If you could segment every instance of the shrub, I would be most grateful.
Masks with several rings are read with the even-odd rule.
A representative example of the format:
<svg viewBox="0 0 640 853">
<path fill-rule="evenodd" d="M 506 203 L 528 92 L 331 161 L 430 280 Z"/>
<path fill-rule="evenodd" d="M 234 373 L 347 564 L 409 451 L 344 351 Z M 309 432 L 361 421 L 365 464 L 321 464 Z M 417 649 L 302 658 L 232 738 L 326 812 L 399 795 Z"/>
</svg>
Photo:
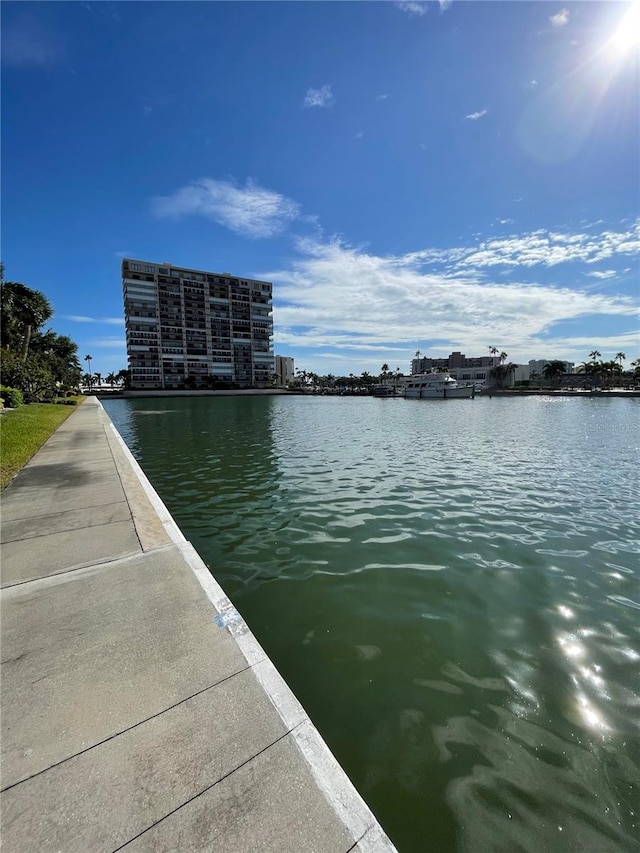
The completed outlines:
<svg viewBox="0 0 640 853">
<path fill-rule="evenodd" d="M 55 402 L 60 405 L 67 405 L 76 406 L 78 405 L 78 401 L 74 399 L 57 399 Z"/>
<path fill-rule="evenodd" d="M 5 406 L 9 408 L 16 408 L 24 403 L 22 392 L 18 389 L 1 385 L 0 386 L 0 396 Z"/>
<path fill-rule="evenodd" d="M 29 355 L 25 361 L 22 357 L 12 351 L 2 350 L 0 356 L 3 377 L 10 387 L 18 389 L 23 393 L 24 402 L 42 402 L 53 399 L 55 391 L 55 382 L 50 371 L 39 362 L 37 355 Z"/>
</svg>

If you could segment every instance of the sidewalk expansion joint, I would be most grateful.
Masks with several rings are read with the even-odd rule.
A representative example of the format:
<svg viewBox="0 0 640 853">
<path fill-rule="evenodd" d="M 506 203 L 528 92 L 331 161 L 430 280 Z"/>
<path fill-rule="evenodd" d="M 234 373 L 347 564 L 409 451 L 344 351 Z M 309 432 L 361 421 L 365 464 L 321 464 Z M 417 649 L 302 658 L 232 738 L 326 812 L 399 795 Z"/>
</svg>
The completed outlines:
<svg viewBox="0 0 640 853">
<path fill-rule="evenodd" d="M 167 707 L 93 744 L 78 752 L 68 756 L 43 769 L 12 784 L 0 789 L 0 794 L 8 791 L 82 755 L 93 750 L 126 733 L 133 730 L 158 717 L 182 705 L 188 701 L 207 692 L 252 668 L 247 666 L 197 691 Z"/>
<path fill-rule="evenodd" d="M 94 569 L 101 566 L 105 566 L 118 561 L 140 556 L 144 552 L 140 551 L 133 551 L 124 553 L 111 558 L 100 559 L 82 564 L 78 564 L 62 570 L 38 577 L 7 584 L 0 589 L 0 593 L 3 591 L 12 589 L 34 583 L 40 583 L 55 579 L 68 574 L 72 574 L 87 569 Z"/>
<path fill-rule="evenodd" d="M 239 764 L 214 782 L 197 793 L 140 832 L 120 846 L 114 849 L 111 853 L 118 853 L 146 833 L 212 789 L 217 785 L 251 762 L 285 738 L 289 736 L 301 723 L 299 723 L 290 730 L 282 734 L 271 743 L 261 749 L 254 755 Z"/>
<path fill-rule="evenodd" d="M 79 508 L 73 509 L 62 510 L 59 512 L 74 512 L 80 510 L 85 510 L 95 508 L 101 508 L 123 503 L 127 504 L 126 497 L 121 500 L 115 501 L 111 501 L 101 504 L 96 504 L 88 503 Z M 47 518 L 54 517 L 60 513 L 47 512 L 45 515 L 35 515 L 31 513 L 25 516 L 22 516 L 18 518 L 4 519 L 5 524 L 28 520 L 46 519 Z M 46 489 L 40 489 L 39 492 L 42 493 Z M 55 490 L 55 486 L 49 488 Z"/>
<path fill-rule="evenodd" d="M 119 524 L 128 523 L 128 520 L 122 519 L 123 520 L 102 522 L 98 524 L 86 524 L 81 527 L 71 527 L 53 531 L 32 535 L 34 536 L 24 536 L 14 539 L 3 540 L 1 544 L 7 544 L 15 542 L 28 541 L 41 538 L 48 536 L 57 535 L 63 533 L 68 533 L 85 529 L 94 530 L 99 528 L 108 526 L 115 523 Z M 102 506 L 112 506 L 127 502 L 125 501 L 117 501 Z M 44 516 L 44 518 L 56 516 L 51 515 L 49 516 Z M 8 521 L 5 524 L 13 523 Z M 14 521 L 20 521 L 19 518 Z"/>
<path fill-rule="evenodd" d="M 366 828 L 366 829 L 354 843 L 345 853 L 351 853 L 357 848 L 360 843 L 371 830 L 374 826 L 373 824 Z"/>
</svg>

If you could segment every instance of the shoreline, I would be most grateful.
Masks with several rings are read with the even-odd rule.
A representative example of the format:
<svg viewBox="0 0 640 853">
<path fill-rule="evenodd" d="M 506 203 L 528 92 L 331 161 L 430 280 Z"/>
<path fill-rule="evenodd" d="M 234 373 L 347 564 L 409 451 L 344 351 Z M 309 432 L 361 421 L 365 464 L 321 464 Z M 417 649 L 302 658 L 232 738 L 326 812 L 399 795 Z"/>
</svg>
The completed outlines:
<svg viewBox="0 0 640 853">
<path fill-rule="evenodd" d="M 15 851 L 54 849 L 120 849 L 143 836 L 152 849 L 268 849 L 291 853 L 313 849 L 321 853 L 393 853 L 395 847 L 258 641 L 164 505 L 100 403 L 88 397 L 50 437 L 3 494 L 2 643 L 8 670 L 3 675 L 3 841 Z"/>
<path fill-rule="evenodd" d="M 392 395 L 385 397 L 376 397 L 373 393 L 349 392 L 273 389 L 242 389 L 211 391 L 207 390 L 197 391 L 149 390 L 132 390 L 118 392 L 100 392 L 89 395 L 101 399 L 141 399 L 242 396 L 350 397 L 362 397 L 380 399 L 404 399 L 402 394 Z M 475 397 L 525 397 L 536 396 L 598 398 L 640 398 L 640 389 L 613 389 L 609 390 L 563 389 L 488 389 L 475 392 Z"/>
</svg>

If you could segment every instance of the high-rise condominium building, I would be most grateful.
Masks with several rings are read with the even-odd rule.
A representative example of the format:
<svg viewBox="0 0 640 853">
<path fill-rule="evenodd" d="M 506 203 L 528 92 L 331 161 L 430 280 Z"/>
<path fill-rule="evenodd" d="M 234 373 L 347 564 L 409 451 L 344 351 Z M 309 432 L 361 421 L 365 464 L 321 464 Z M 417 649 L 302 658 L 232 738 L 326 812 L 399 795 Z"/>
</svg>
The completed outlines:
<svg viewBox="0 0 640 853">
<path fill-rule="evenodd" d="M 122 263 L 123 293 L 127 347 L 132 389 L 204 389 L 229 386 L 262 388 L 269 386 L 274 369 L 274 358 L 271 341 L 273 331 L 272 310 L 272 283 L 232 276 L 228 273 L 217 273 L 125 258 Z"/>
</svg>

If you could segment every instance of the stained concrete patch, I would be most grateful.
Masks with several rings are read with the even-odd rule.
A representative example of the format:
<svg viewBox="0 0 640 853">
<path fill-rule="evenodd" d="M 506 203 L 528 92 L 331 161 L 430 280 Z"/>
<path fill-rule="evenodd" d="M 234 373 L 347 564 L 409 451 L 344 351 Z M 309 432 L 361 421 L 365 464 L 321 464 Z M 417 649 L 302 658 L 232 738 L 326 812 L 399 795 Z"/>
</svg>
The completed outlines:
<svg viewBox="0 0 640 853">
<path fill-rule="evenodd" d="M 4 590 L 2 596 L 2 785 L 6 786 L 28 777 L 99 742 L 246 667 L 246 661 L 228 631 L 215 626 L 213 609 L 175 545 L 158 551 Z"/>
<path fill-rule="evenodd" d="M 287 735 L 206 792 L 190 802 L 126 846 L 127 853 L 173 853 L 177 851 L 212 851 L 228 853 L 328 853 L 346 853 L 355 845 L 352 836 L 336 819 L 335 813 L 327 801 L 318 795 L 318 789 L 308 766 L 301 760 L 291 735 Z"/>
<path fill-rule="evenodd" d="M 90 448 L 76 449 L 72 447 L 57 447 L 56 445 L 46 446 L 40 449 L 36 455 L 28 462 L 28 467 L 37 466 L 44 466 L 61 461 L 70 463 L 85 462 L 98 462 L 108 460 L 111 456 L 111 452 L 106 440 L 98 440 L 94 446 Z"/>
<path fill-rule="evenodd" d="M 223 778 L 286 734 L 286 730 L 250 670 L 246 670 L 126 732 L 3 793 L 3 843 L 11 850 L 25 849 L 41 851 L 76 850 L 83 851 L 112 850 L 128 841 Z M 46 812 L 41 808 L 44 801 L 49 805 Z M 189 844 L 179 849 L 191 849 Z"/>
<path fill-rule="evenodd" d="M 130 520 L 131 516 L 127 502 L 122 501 L 97 507 L 84 508 L 32 518 L 28 517 L 12 521 L 5 521 L 0 527 L 0 539 L 2 543 L 67 531 L 94 527 L 120 521 Z"/>
<path fill-rule="evenodd" d="M 4 491 L 2 498 L 2 522 L 26 518 L 51 515 L 55 511 L 63 512 L 84 508 L 101 506 L 125 500 L 125 495 L 118 477 L 114 472 L 113 476 L 91 488 L 80 489 L 62 484 L 46 488 L 30 490 L 17 488 L 18 482 L 12 489 L 13 483 Z"/>
<path fill-rule="evenodd" d="M 113 460 L 109 458 L 99 460 L 91 459 L 79 461 L 58 460 L 45 465 L 39 464 L 27 465 L 17 476 L 14 481 L 14 486 L 19 485 L 22 491 L 29 491 L 53 488 L 75 489 L 81 487 L 96 487 L 114 478 Z"/>
<path fill-rule="evenodd" d="M 140 551 L 141 547 L 132 523 L 129 519 L 91 527 L 53 533 L 5 543 L 2 548 L 2 587 L 37 579 L 104 560 L 111 560 Z"/>
<path fill-rule="evenodd" d="M 135 528 L 143 550 L 151 550 L 155 548 L 164 546 L 172 541 L 128 459 L 112 431 L 108 430 L 107 435 L 113 458 L 116 467 L 128 501 Z"/>
</svg>

